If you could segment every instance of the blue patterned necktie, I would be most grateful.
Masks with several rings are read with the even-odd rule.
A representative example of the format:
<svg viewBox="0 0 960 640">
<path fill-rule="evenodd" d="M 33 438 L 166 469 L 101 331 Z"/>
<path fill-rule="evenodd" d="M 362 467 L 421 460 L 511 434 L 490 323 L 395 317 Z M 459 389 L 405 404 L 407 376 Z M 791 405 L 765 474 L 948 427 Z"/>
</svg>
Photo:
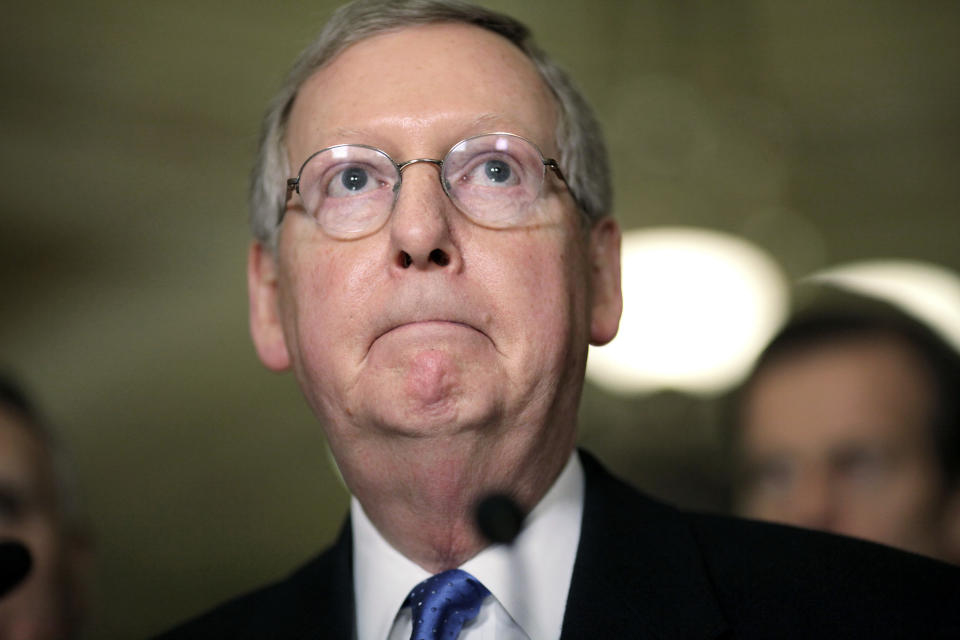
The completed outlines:
<svg viewBox="0 0 960 640">
<path fill-rule="evenodd" d="M 453 569 L 435 575 L 414 586 L 404 604 L 412 607 L 413 630 L 410 640 L 455 640 L 465 623 L 475 618 L 485 597 L 491 592 L 467 572 L 457 569 Z"/>
</svg>

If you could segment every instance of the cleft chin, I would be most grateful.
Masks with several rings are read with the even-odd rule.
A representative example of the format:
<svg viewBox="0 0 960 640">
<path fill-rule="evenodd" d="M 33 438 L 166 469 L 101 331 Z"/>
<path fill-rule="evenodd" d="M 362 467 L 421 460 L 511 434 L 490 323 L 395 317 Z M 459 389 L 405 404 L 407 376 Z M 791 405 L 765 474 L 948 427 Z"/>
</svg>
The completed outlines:
<svg viewBox="0 0 960 640">
<path fill-rule="evenodd" d="M 437 408 L 441 406 L 455 394 L 457 376 L 457 366 L 450 354 L 440 350 L 425 350 L 412 357 L 409 363 L 405 383 L 407 395 L 412 401 L 414 405 L 424 409 Z"/>
</svg>

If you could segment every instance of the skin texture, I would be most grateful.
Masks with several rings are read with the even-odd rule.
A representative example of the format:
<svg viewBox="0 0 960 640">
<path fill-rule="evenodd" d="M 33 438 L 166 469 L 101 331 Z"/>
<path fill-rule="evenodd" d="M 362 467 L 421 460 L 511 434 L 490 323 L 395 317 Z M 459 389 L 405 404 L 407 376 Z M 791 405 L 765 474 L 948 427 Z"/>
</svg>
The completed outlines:
<svg viewBox="0 0 960 640">
<path fill-rule="evenodd" d="M 44 447 L 18 415 L 0 406 L 0 539 L 15 539 L 24 543 L 31 552 L 33 567 L 24 582 L 0 600 L 0 638 L 11 640 L 51 640 L 72 637 L 76 627 L 76 610 L 81 574 L 87 567 L 89 550 L 71 537 L 58 514 L 56 491 L 51 459 Z"/>
<path fill-rule="evenodd" d="M 608 342 L 616 334 L 621 308 L 619 281 L 619 228 L 609 217 L 586 229 L 568 191 L 554 176 L 548 176 L 531 225 L 505 231 L 481 227 L 464 217 L 442 191 L 435 166 L 419 164 L 407 168 L 393 213 L 382 228 L 362 238 L 343 242 L 328 236 L 292 202 L 281 229 L 276 256 L 254 243 L 249 258 L 252 335 L 262 361 L 273 370 L 293 369 L 306 398 L 321 421 L 343 477 L 379 531 L 402 553 L 433 573 L 459 565 L 485 546 L 475 533 L 470 514 L 476 500 L 492 490 L 508 491 L 525 507 L 532 507 L 546 492 L 573 450 L 587 344 Z M 304 84 L 293 106 L 287 138 L 290 166 L 298 167 L 314 150 L 349 141 L 381 147 L 398 161 L 424 157 L 439 158 L 457 141 L 481 133 L 506 130 L 534 141 L 547 156 L 555 156 L 556 109 L 553 98 L 523 53 L 498 35 L 468 25 L 442 24 L 408 28 L 376 36 L 351 46 Z"/>
<path fill-rule="evenodd" d="M 752 383 L 742 406 L 741 445 L 748 477 L 739 504 L 743 515 L 854 536 L 956 562 L 951 541 L 958 519 L 958 497 L 945 494 L 929 425 L 933 400 L 929 374 L 908 345 L 894 335 L 869 335 L 824 343 L 809 349 L 786 354 L 766 367 Z"/>
</svg>

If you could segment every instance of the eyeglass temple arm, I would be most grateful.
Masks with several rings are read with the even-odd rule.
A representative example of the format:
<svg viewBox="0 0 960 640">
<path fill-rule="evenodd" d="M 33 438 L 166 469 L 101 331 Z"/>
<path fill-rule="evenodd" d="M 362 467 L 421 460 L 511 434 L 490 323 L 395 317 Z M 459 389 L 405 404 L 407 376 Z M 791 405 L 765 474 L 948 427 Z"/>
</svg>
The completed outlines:
<svg viewBox="0 0 960 640">
<path fill-rule="evenodd" d="M 299 192 L 299 177 L 297 178 L 288 178 L 286 181 L 286 192 L 285 203 L 288 205 L 294 191 Z M 284 219 L 286 212 L 286 206 L 284 206 L 279 213 L 277 225 L 279 225 Z"/>
<path fill-rule="evenodd" d="M 569 189 L 570 185 L 562 172 L 556 160 L 551 158 L 549 159 L 544 159 L 543 164 L 553 170 L 557 176 Z"/>
<path fill-rule="evenodd" d="M 587 216 L 586 212 L 587 210 L 574 190 L 567 180 L 559 166 L 558 162 L 555 159 L 549 158 L 543 160 L 544 165 L 550 168 L 564 184 L 576 204 L 582 213 Z"/>
</svg>

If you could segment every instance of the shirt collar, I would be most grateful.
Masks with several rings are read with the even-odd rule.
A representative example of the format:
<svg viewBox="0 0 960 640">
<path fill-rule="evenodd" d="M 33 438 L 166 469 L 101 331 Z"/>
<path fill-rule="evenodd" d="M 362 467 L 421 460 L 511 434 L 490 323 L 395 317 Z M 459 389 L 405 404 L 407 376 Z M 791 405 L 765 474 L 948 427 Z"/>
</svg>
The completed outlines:
<svg viewBox="0 0 960 640">
<path fill-rule="evenodd" d="M 493 544 L 459 567 L 473 575 L 486 586 L 531 640 L 539 640 L 559 637 L 580 534 L 583 508 L 584 478 L 578 455 L 574 452 L 554 484 L 527 517 L 523 529 L 511 546 Z M 411 588 L 431 575 L 394 549 L 378 532 L 356 498 L 351 498 L 350 510 L 353 527 L 354 583 L 358 640 L 382 640 L 387 638 L 395 617 Z"/>
</svg>

